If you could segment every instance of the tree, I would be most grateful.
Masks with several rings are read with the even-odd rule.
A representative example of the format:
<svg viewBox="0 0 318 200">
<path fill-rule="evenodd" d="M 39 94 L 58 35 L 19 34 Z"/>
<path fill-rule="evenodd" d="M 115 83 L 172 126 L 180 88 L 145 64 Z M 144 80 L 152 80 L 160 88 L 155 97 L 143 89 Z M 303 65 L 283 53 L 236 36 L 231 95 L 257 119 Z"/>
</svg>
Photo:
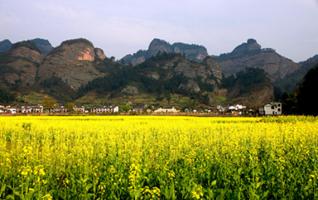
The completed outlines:
<svg viewBox="0 0 318 200">
<path fill-rule="evenodd" d="M 316 67 L 312 69 L 307 73 L 302 82 L 299 88 L 297 97 L 298 107 L 300 114 L 311 115 L 318 115 L 318 95 L 316 94 L 317 90 L 318 76 L 318 65 L 316 65 Z"/>
<path fill-rule="evenodd" d="M 46 96 L 45 98 L 44 96 L 43 103 L 43 107 L 46 109 L 52 109 L 56 107 L 57 105 L 57 101 L 52 98 Z"/>
<path fill-rule="evenodd" d="M 289 93 L 284 93 L 280 99 L 282 101 L 283 107 L 283 113 L 286 114 L 290 115 L 291 114 L 296 114 L 298 112 L 297 105 L 297 98 L 295 94 L 296 93 L 287 94 Z"/>
<path fill-rule="evenodd" d="M 132 105 L 129 103 L 125 104 L 120 106 L 120 111 L 123 112 L 128 112 L 132 109 Z"/>
<path fill-rule="evenodd" d="M 8 91 L 4 89 L 0 89 L 0 103 L 9 103 L 14 101 L 15 99 L 14 95 L 9 92 Z"/>
<path fill-rule="evenodd" d="M 68 112 L 73 112 L 74 110 L 75 104 L 72 102 L 68 102 L 67 104 L 66 102 L 65 108 L 66 108 Z"/>
</svg>

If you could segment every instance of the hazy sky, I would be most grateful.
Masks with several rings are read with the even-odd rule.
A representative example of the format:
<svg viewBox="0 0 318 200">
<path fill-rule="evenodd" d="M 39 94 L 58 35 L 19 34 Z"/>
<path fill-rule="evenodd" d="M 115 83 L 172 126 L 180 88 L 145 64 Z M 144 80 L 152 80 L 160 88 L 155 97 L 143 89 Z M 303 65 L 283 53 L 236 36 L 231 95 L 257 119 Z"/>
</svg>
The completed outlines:
<svg viewBox="0 0 318 200">
<path fill-rule="evenodd" d="M 255 38 L 264 47 L 270 47 L 276 49 L 279 53 L 296 61 L 304 60 L 318 53 L 318 0 L 0 0 L 0 40 L 8 38 L 13 42 L 39 37 L 49 39 L 53 46 L 58 46 L 63 40 L 84 37 L 93 42 L 95 46 L 103 48 L 107 56 L 113 56 L 120 58 L 129 53 L 135 52 L 139 49 L 146 49 L 153 38 L 160 38 L 170 42 L 182 42 L 200 44 L 206 46 L 210 54 L 217 55 L 221 53 L 230 52 L 236 46 L 250 38 Z"/>
</svg>

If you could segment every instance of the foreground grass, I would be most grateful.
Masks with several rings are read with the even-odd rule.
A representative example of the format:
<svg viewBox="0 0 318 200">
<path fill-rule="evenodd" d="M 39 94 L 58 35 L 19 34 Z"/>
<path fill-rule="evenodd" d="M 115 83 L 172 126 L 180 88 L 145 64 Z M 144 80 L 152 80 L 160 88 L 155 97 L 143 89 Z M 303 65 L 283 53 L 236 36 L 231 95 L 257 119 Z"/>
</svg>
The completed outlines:
<svg viewBox="0 0 318 200">
<path fill-rule="evenodd" d="M 318 169 L 318 119 L 311 117 L 247 118 L 207 118 L 185 117 L 116 117 L 0 117 L 0 199 L 141 199 L 288 199 L 318 199 L 317 187 Z"/>
</svg>

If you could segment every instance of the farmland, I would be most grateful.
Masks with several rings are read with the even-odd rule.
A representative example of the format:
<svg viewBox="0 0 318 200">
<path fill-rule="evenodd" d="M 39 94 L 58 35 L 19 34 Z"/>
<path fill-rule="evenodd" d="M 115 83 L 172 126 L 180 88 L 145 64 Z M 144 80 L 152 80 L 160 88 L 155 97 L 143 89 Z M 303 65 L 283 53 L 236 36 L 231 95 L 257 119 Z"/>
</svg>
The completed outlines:
<svg viewBox="0 0 318 200">
<path fill-rule="evenodd" d="M 294 117 L 239 118 L 175 117 L 132 116 L 52 117 L 47 116 L 37 117 L 17 117 L 0 117 L 0 199 L 285 199 L 318 199 L 318 119 L 313 117 Z"/>
</svg>

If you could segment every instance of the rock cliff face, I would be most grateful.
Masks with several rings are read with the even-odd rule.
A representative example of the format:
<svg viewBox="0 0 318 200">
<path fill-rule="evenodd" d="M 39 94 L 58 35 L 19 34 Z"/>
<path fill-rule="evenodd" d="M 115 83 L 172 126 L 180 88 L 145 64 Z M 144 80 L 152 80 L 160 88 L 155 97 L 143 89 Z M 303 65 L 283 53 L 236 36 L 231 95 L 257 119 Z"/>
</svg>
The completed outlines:
<svg viewBox="0 0 318 200">
<path fill-rule="evenodd" d="M 95 49 L 92 43 L 87 40 L 83 39 L 76 39 L 63 42 L 60 46 L 53 50 L 44 60 L 39 69 L 39 73 L 40 81 L 43 81 L 52 77 L 55 77 L 60 79 L 70 87 L 75 90 L 76 90 L 81 86 L 86 84 L 90 81 L 104 75 L 96 67 L 102 60 L 105 56 L 101 49 Z"/>
<path fill-rule="evenodd" d="M 43 58 L 43 56 L 39 50 L 30 42 L 21 42 L 13 45 L 10 50 L 1 56 L 0 63 L 0 67 L 1 85 L 6 87 L 20 89 L 30 87 L 34 84 L 36 79 L 37 69 Z"/>
<path fill-rule="evenodd" d="M 172 54 L 170 53 L 180 54 L 184 56 L 188 59 L 192 61 L 201 62 L 208 56 L 207 50 L 205 47 L 197 45 L 193 45 L 182 43 L 176 43 L 172 44 L 172 45 L 165 41 L 160 39 L 153 39 L 148 48 L 148 50 L 141 50 L 134 54 L 125 56 L 125 57 L 121 59 L 121 63 L 134 66 L 142 63 L 146 60 L 161 53 L 165 53 Z"/>
<path fill-rule="evenodd" d="M 178 54 L 162 54 L 149 58 L 145 62 L 134 67 L 128 66 L 123 66 L 114 70 L 109 72 L 107 76 L 93 80 L 85 87 L 81 90 L 84 95 L 92 92 L 98 94 L 102 94 L 106 95 L 110 98 L 118 98 L 124 101 L 131 98 L 136 98 L 151 97 L 148 103 L 156 103 L 156 99 L 160 99 L 165 101 L 169 101 L 170 97 L 174 95 L 180 96 L 182 98 L 192 98 L 198 101 L 207 103 L 209 96 L 221 86 L 222 73 L 220 67 L 212 57 L 208 57 L 203 61 L 201 63 L 193 62 Z"/>
<path fill-rule="evenodd" d="M 234 49 L 231 53 L 225 54 L 220 55 L 217 59 L 221 66 L 223 72 L 225 76 L 233 75 L 247 68 L 259 68 L 264 70 L 269 76 L 272 82 L 274 82 L 285 77 L 287 75 L 292 73 L 298 69 L 299 65 L 291 60 L 284 57 L 275 52 L 273 49 L 262 49 L 260 45 L 253 39 L 249 39 L 247 42 L 240 45 Z"/>
<path fill-rule="evenodd" d="M 163 40 L 159 39 L 153 39 L 149 46 L 147 53 L 151 56 L 154 56 L 160 53 L 172 53 L 173 51 L 173 49 L 171 45 L 167 42 Z"/>
<path fill-rule="evenodd" d="M 191 45 L 183 43 L 175 43 L 171 46 L 173 47 L 173 52 L 176 53 L 183 55 L 185 55 L 185 57 L 191 60 L 199 62 L 203 61 L 208 55 L 207 49 L 203 46 L 197 45 Z"/>
<path fill-rule="evenodd" d="M 106 55 L 105 55 L 103 50 L 99 48 L 95 48 L 94 50 L 95 54 L 95 57 L 101 61 L 102 61 L 106 59 Z"/>
</svg>

